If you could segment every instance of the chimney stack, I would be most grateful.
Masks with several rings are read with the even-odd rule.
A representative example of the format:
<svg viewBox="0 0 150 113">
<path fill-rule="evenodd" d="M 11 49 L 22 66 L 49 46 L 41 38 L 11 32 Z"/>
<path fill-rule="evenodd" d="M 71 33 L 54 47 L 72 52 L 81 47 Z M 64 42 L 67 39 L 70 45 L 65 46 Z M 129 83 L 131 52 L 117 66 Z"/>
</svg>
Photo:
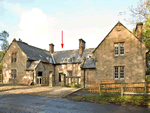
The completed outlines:
<svg viewBox="0 0 150 113">
<path fill-rule="evenodd" d="M 85 43 L 86 43 L 83 39 L 79 39 L 79 54 L 82 54 L 85 48 Z"/>
<path fill-rule="evenodd" d="M 52 53 L 54 52 L 54 44 L 52 43 L 50 44 L 49 45 L 49 52 Z"/>
<path fill-rule="evenodd" d="M 143 23 L 142 22 L 138 22 L 136 26 L 135 33 L 136 31 L 136 36 L 141 42 L 142 40 L 142 36 L 143 38 L 142 31 Z"/>
</svg>

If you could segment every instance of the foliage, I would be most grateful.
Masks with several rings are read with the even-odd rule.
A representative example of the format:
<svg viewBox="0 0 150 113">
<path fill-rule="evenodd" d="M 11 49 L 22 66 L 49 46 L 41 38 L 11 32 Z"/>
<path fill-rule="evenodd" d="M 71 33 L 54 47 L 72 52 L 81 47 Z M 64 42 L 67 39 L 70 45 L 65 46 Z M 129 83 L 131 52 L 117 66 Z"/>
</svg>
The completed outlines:
<svg viewBox="0 0 150 113">
<path fill-rule="evenodd" d="M 136 32 L 134 27 L 132 33 L 135 37 L 136 36 Z"/>
<path fill-rule="evenodd" d="M 66 87 L 77 88 L 81 87 L 76 84 L 74 82 L 71 86 L 71 84 L 67 85 L 64 86 Z"/>
<path fill-rule="evenodd" d="M 4 30 L 4 32 L 3 30 L 0 34 L 0 41 L 2 41 L 1 48 L 2 50 L 6 51 L 8 49 L 9 45 L 8 41 L 7 40 L 7 39 L 9 36 L 8 32 Z"/>
<path fill-rule="evenodd" d="M 150 82 L 150 76 L 146 76 L 146 82 Z"/>
</svg>

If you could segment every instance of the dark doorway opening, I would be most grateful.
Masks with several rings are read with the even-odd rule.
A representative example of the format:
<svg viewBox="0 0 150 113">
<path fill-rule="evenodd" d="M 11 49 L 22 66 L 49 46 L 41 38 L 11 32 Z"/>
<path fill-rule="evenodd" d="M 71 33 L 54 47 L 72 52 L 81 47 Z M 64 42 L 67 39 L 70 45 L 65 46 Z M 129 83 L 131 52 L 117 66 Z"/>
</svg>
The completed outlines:
<svg viewBox="0 0 150 113">
<path fill-rule="evenodd" d="M 59 82 L 61 82 L 61 73 L 59 73 Z"/>
<path fill-rule="evenodd" d="M 38 76 L 42 76 L 42 72 L 39 71 L 38 74 Z"/>
</svg>

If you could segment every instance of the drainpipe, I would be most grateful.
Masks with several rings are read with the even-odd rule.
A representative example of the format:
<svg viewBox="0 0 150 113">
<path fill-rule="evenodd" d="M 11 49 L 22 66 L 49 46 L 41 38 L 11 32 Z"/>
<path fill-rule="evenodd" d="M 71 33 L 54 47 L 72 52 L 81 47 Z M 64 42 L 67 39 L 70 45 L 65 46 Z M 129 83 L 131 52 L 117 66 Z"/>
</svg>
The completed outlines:
<svg viewBox="0 0 150 113">
<path fill-rule="evenodd" d="M 84 89 L 85 87 L 85 68 L 84 70 Z"/>
<path fill-rule="evenodd" d="M 55 67 L 56 67 L 54 63 L 54 84 L 55 82 Z"/>
<path fill-rule="evenodd" d="M 34 70 L 33 72 L 33 86 L 34 84 Z"/>
</svg>

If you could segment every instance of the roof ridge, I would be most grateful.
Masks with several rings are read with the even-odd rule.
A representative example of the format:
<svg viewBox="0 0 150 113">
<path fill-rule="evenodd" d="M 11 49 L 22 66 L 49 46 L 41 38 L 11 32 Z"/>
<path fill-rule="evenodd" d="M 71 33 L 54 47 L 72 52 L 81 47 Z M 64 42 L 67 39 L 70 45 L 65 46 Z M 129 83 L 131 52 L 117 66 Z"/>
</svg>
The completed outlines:
<svg viewBox="0 0 150 113">
<path fill-rule="evenodd" d="M 74 49 L 70 50 L 66 50 L 58 51 L 54 51 L 54 54 L 56 52 L 60 52 L 69 51 L 78 50 L 80 49 Z M 96 49 L 94 48 L 85 48 L 85 50 L 88 49 Z"/>
<path fill-rule="evenodd" d="M 48 52 L 50 51 L 48 51 L 43 49 L 30 45 L 25 42 L 19 41 L 16 42 L 20 42 L 31 47 L 42 50 Z"/>
</svg>

